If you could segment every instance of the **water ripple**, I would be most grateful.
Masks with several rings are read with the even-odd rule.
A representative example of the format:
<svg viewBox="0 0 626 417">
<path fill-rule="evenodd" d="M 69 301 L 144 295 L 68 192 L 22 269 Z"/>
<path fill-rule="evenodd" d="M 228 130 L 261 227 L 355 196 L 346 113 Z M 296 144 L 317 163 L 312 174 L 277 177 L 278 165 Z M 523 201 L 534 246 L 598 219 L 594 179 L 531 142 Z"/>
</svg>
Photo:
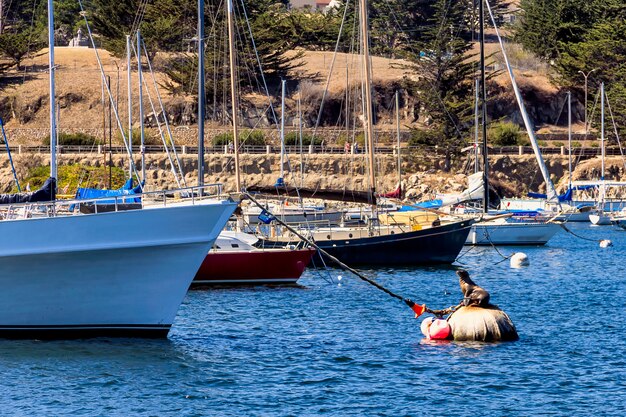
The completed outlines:
<svg viewBox="0 0 626 417">
<path fill-rule="evenodd" d="M 0 390 L 3 415 L 177 415 L 382 416 L 444 415 L 583 415 L 592 410 L 599 415 L 626 415 L 625 307 L 626 303 L 622 265 L 626 249 L 626 234 L 607 228 L 573 227 L 593 238 L 610 238 L 616 246 L 603 251 L 595 244 L 561 234 L 546 248 L 524 248 L 531 261 L 531 267 L 512 271 L 492 248 L 476 248 L 462 258 L 475 280 L 491 291 L 493 301 L 507 311 L 519 329 L 520 341 L 512 343 L 436 342 L 423 340 L 418 323 L 404 305 L 340 271 L 330 271 L 330 276 L 344 275 L 341 286 L 329 284 L 316 273 L 308 270 L 300 287 L 225 289 L 192 292 L 186 297 L 168 341 L 104 340 L 47 342 L 35 341 L 0 341 L 0 354 L 3 379 Z M 456 304 L 461 296 L 453 269 L 428 267 L 365 271 L 380 282 L 419 302 L 438 308 Z M 510 254 L 515 249 L 503 248 L 502 253 Z"/>
</svg>

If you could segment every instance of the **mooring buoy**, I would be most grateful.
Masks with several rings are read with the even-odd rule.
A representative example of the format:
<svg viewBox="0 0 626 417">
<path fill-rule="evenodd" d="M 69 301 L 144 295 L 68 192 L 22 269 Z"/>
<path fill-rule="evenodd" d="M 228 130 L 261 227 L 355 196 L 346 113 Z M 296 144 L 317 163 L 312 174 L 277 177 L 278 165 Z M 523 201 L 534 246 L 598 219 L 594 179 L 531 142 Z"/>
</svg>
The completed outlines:
<svg viewBox="0 0 626 417">
<path fill-rule="evenodd" d="M 513 268 L 520 268 L 528 266 L 530 264 L 528 256 L 524 253 L 520 252 L 517 252 L 512 255 L 510 259 L 510 266 Z"/>
</svg>

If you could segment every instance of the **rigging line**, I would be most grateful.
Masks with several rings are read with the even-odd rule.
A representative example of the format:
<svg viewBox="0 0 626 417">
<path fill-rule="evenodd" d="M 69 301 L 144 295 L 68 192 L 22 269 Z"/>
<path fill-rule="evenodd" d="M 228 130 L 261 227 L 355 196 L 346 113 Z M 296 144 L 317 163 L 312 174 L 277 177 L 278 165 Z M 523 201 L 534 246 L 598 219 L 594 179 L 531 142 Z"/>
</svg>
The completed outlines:
<svg viewBox="0 0 626 417">
<path fill-rule="evenodd" d="M 81 9 L 82 14 L 88 33 L 90 40 L 96 56 L 97 62 L 101 72 L 102 81 L 106 87 L 106 89 L 109 99 L 111 107 L 113 110 L 115 117 L 122 139 L 124 146 L 129 156 L 130 162 L 129 160 L 133 173 L 138 179 L 141 178 L 136 168 L 135 162 L 131 156 L 132 155 L 126 135 L 122 126 L 117 107 L 114 101 L 110 86 L 106 83 L 105 74 L 101 60 L 93 38 L 92 32 L 86 16 L 87 16 L 81 0 L 77 0 Z M 139 180 L 140 189 L 143 191 L 143 186 Z"/>
<path fill-rule="evenodd" d="M 148 0 L 141 0 L 137 8 L 131 28 L 130 34 L 134 34 L 138 30 L 140 25 L 142 22 L 145 15 L 146 5 L 147 7 Z"/>
<path fill-rule="evenodd" d="M 443 110 L 448 118 L 452 123 L 459 137 L 463 138 L 457 123 L 452 116 L 438 94 L 435 94 L 439 102 L 442 106 Z M 388 0 L 385 3 L 390 11 L 397 28 L 409 39 L 410 39 L 400 24 L 396 15 L 396 14 L 389 4 Z M 414 56 L 418 55 L 413 47 L 410 42 L 407 42 L 408 49 Z M 432 85 L 431 91 L 438 93 Z M 413 63 L 413 67 L 417 66 Z"/>
<path fill-rule="evenodd" d="M 171 131 L 168 119 L 156 81 L 150 58 L 149 58 L 145 44 L 142 37 L 142 44 L 148 66 L 153 82 L 153 84 L 163 115 L 164 122 L 168 133 L 169 138 L 171 142 L 173 151 L 182 179 L 183 184 L 186 189 L 187 186 L 185 176 L 184 177 L 182 166 L 176 148 L 173 135 Z M 155 113 L 155 117 L 158 121 L 158 117 Z"/>
<path fill-rule="evenodd" d="M 151 108 L 156 121 L 159 132 L 168 160 L 170 164 L 172 173 L 177 184 L 178 188 L 182 188 L 181 183 L 178 178 L 178 172 L 176 171 L 176 167 L 172 159 L 170 151 L 163 131 L 161 122 L 159 120 L 158 114 L 155 107 L 150 90 L 146 84 L 146 91 Z M 135 45 L 131 44 L 132 49 L 136 56 L 140 56 L 142 52 L 135 49 Z M 142 41 L 142 46 L 147 55 L 147 51 L 144 43 Z M 173 145 L 173 137 L 170 136 L 170 140 Z M 167 116 L 164 111 L 164 118 L 167 118 Z M 184 178 L 182 171 L 180 173 L 183 178 Z"/>
<path fill-rule="evenodd" d="M 33 34 L 32 28 L 34 27 L 34 23 L 37 4 L 39 0 L 33 0 L 33 5 L 31 15 L 31 31 L 29 31 L 29 34 L 27 44 L 28 55 L 30 55 L 31 51 L 32 40 Z M 24 83 L 26 79 L 27 71 L 27 67 L 28 66 L 24 65 L 24 70 L 22 73 L 22 83 Z M 7 9 L 7 17 L 8 15 L 8 10 L 10 9 Z M 12 3 L 12 1 L 9 5 L 9 8 Z"/>
<path fill-rule="evenodd" d="M 255 53 L 255 55 L 265 90 L 274 121 L 274 125 L 278 125 L 278 121 L 271 97 L 269 91 L 258 52 L 247 13 L 244 2 L 244 0 L 241 0 L 242 8 L 247 26 L 252 42 L 253 49 Z"/>
<path fill-rule="evenodd" d="M 197 42 L 203 42 L 203 46 L 205 51 L 205 54 L 208 49 L 208 39 L 211 37 L 210 34 L 214 32 L 218 20 L 217 17 L 221 12 L 223 0 L 220 0 L 217 11 L 215 15 L 211 14 L 207 14 L 211 18 L 211 25 L 208 31 L 209 35 L 207 36 L 207 31 L 205 31 L 205 37 L 201 40 L 197 38 Z M 196 84 L 198 80 L 198 74 L 197 68 L 198 64 L 197 59 L 194 59 L 192 66 L 188 69 L 192 72 L 190 77 L 191 81 L 189 87 L 188 94 L 192 94 L 195 92 Z M 198 53 L 196 49 L 195 53 L 196 57 Z M 197 31 L 196 33 L 196 39 L 197 37 Z"/>
<path fill-rule="evenodd" d="M 626 161 L 622 148 L 620 140 L 619 134 L 610 103 L 607 97 L 605 97 L 605 98 L 613 126 L 615 134 L 623 164 L 626 170 Z"/>
<path fill-rule="evenodd" d="M 260 92 L 264 87 L 263 80 L 259 80 L 259 75 L 263 75 L 262 67 L 259 67 L 259 72 L 255 71 L 256 63 L 254 65 L 250 57 L 257 52 L 253 50 L 252 45 L 255 45 L 253 36 L 251 31 L 245 31 L 238 26 L 236 28 L 238 37 L 241 45 L 245 47 L 246 51 L 240 51 L 247 53 L 243 61 L 247 70 L 246 74 L 248 77 L 250 86 L 259 89 Z M 239 2 L 234 4 L 238 11 L 240 7 Z M 270 106 L 273 106 L 271 100 L 268 100 Z M 243 15 L 243 13 L 239 11 L 239 15 Z M 263 92 L 267 95 L 267 89 Z M 252 81 L 254 78 L 254 84 Z"/>
<path fill-rule="evenodd" d="M 553 125 L 558 125 L 558 121 L 559 121 L 561 116 L 563 113 L 564 108 L 567 101 L 567 96 L 565 96 L 562 103 L 561 104 L 559 112 L 554 121 Z"/>
<path fill-rule="evenodd" d="M 325 88 L 322 95 L 319 112 L 313 132 L 314 137 L 320 123 L 322 115 L 325 99 L 328 91 L 329 85 L 337 55 L 340 41 L 342 36 L 344 26 L 350 2 L 346 2 L 343 15 L 336 42 L 334 51 L 329 70 L 328 76 L 327 76 Z"/>
</svg>

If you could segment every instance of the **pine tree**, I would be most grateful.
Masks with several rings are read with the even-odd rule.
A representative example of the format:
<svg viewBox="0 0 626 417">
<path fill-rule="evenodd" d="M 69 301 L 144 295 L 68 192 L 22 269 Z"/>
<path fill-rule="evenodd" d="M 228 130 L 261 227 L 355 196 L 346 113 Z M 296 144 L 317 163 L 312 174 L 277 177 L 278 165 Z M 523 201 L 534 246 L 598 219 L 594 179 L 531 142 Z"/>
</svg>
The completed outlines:
<svg viewBox="0 0 626 417">
<path fill-rule="evenodd" d="M 468 128 L 471 124 L 473 109 L 473 78 L 475 71 L 475 64 L 468 59 L 468 52 L 471 47 L 471 28 L 468 10 L 465 2 L 451 2 L 447 0 L 439 0 L 423 5 L 422 16 L 429 16 L 422 26 L 422 33 L 415 41 L 416 47 L 410 55 L 414 63 L 413 67 L 419 77 L 415 85 L 421 106 L 432 123 L 430 127 L 431 133 L 426 138 L 426 144 L 438 146 L 445 154 L 447 167 L 449 167 L 450 158 L 463 146 Z"/>
</svg>

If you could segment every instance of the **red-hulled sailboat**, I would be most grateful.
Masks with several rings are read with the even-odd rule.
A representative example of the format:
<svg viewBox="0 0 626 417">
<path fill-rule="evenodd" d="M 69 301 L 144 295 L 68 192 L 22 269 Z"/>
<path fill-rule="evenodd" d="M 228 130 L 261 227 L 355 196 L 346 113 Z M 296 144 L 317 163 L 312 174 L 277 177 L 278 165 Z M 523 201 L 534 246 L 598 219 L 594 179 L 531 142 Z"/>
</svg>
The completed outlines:
<svg viewBox="0 0 626 417">
<path fill-rule="evenodd" d="M 214 245 L 205 258 L 192 283 L 192 288 L 201 286 L 218 285 L 226 286 L 271 284 L 276 285 L 294 285 L 302 274 L 315 252 L 313 248 L 297 249 L 287 248 L 265 249 L 257 248 L 253 246 L 257 238 L 251 235 L 242 233 L 223 231 L 219 236 Z"/>
</svg>

